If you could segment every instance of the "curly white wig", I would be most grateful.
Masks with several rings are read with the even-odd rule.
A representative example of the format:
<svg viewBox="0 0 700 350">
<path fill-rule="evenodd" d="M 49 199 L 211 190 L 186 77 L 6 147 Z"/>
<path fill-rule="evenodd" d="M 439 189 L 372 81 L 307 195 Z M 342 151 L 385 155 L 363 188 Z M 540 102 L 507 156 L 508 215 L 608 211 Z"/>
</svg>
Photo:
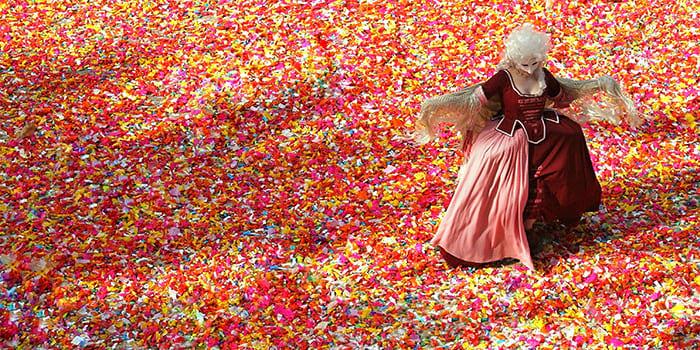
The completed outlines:
<svg viewBox="0 0 700 350">
<path fill-rule="evenodd" d="M 514 67 L 515 62 L 521 61 L 533 57 L 541 61 L 545 61 L 548 53 L 551 47 L 550 36 L 546 33 L 535 30 L 534 26 L 529 23 L 525 23 L 512 32 L 505 40 L 505 48 L 502 54 L 502 58 L 498 65 L 498 69 L 506 69 Z"/>
</svg>

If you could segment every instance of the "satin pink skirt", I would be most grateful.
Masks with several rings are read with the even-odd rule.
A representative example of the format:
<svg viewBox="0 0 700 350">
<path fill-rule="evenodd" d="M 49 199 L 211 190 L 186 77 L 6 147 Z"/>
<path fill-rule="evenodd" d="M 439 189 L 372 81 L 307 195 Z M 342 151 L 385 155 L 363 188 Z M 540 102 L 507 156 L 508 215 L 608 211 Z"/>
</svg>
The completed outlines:
<svg viewBox="0 0 700 350">
<path fill-rule="evenodd" d="M 472 144 L 468 159 L 460 171 L 459 182 L 445 214 L 431 243 L 440 247 L 449 264 L 455 265 L 449 261 L 480 263 L 492 262 L 506 258 L 516 258 L 532 270 L 534 268 L 524 228 L 523 215 L 528 198 L 528 144 L 523 130 L 517 130 L 512 138 L 495 130 L 497 121 L 490 121 Z"/>
</svg>

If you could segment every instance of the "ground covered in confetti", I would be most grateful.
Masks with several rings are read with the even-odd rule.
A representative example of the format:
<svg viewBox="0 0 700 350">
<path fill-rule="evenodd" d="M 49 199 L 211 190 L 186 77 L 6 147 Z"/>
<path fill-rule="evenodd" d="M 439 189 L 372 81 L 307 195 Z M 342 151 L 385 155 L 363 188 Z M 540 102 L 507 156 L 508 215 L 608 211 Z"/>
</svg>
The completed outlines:
<svg viewBox="0 0 700 350">
<path fill-rule="evenodd" d="M 28 348 L 542 348 L 693 348 L 700 343 L 700 245 L 698 238 L 700 145 L 698 138 L 698 5 L 690 1 L 570 1 L 567 5 L 498 0 L 487 6 L 468 2 L 432 1 L 419 5 L 403 0 L 373 1 L 9 1 L 0 4 L 0 270 L 0 346 Z M 458 136 L 448 127 L 436 142 L 420 147 L 405 140 L 423 99 L 470 85 L 494 73 L 504 36 L 525 20 L 551 33 L 554 45 L 548 66 L 556 75 L 581 79 L 608 74 L 620 80 L 649 121 L 637 130 L 601 121 L 583 126 L 604 193 L 604 207 L 571 232 L 552 225 L 539 228 L 548 235 L 542 252 L 536 255 L 536 272 L 512 261 L 477 270 L 447 268 L 429 241 L 453 192 L 460 156 Z"/>
</svg>

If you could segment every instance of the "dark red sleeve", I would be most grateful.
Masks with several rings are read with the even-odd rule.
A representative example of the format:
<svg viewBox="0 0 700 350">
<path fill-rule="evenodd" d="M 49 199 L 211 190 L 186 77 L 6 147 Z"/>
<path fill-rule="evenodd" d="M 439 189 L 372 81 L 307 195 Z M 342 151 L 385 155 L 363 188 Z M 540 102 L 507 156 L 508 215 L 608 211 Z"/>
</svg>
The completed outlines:
<svg viewBox="0 0 700 350">
<path fill-rule="evenodd" d="M 500 96 L 503 89 L 506 83 L 508 83 L 508 79 L 505 72 L 500 69 L 496 74 L 491 77 L 485 82 L 481 85 L 485 96 L 488 99 L 496 95 Z"/>
<path fill-rule="evenodd" d="M 546 94 L 550 97 L 554 97 L 558 96 L 561 90 L 561 87 L 559 83 L 553 75 L 545 68 L 543 68 L 543 69 L 545 76 L 546 89 L 545 90 Z"/>
</svg>

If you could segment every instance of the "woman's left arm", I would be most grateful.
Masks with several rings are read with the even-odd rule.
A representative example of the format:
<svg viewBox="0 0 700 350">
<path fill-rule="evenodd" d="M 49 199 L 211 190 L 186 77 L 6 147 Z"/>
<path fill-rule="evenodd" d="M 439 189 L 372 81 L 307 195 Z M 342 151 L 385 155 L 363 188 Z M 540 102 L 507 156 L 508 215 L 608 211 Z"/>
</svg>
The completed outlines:
<svg viewBox="0 0 700 350">
<path fill-rule="evenodd" d="M 553 103 L 553 108 L 567 108 L 574 101 L 574 97 L 568 94 L 561 86 L 560 82 L 545 68 L 543 68 L 545 79 L 546 87 L 545 92 L 547 96 Z"/>
</svg>

